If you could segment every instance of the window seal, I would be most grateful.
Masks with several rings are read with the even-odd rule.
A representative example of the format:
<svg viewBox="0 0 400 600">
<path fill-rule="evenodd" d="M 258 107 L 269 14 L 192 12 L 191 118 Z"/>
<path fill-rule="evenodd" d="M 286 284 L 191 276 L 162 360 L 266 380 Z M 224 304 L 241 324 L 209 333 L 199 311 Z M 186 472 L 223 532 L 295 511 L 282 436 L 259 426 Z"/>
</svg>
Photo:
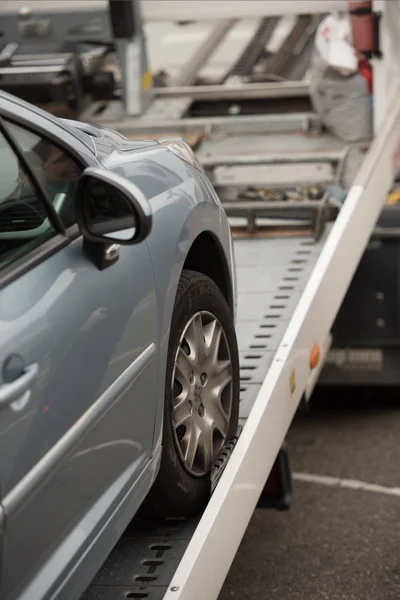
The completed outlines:
<svg viewBox="0 0 400 600">
<path fill-rule="evenodd" d="M 3 268 L 0 268 L 0 290 L 33 269 L 45 260 L 53 255 L 63 248 L 67 246 L 71 243 L 71 239 L 61 234 L 56 234 L 49 239 L 43 242 L 38 246 Z"/>
<path fill-rule="evenodd" d="M 44 205 L 50 222 L 55 232 L 65 235 L 65 228 L 48 195 L 41 184 L 39 183 L 30 166 L 24 157 L 23 152 L 19 144 L 7 127 L 7 123 L 0 114 L 0 131 L 3 135 L 20 162 L 27 173 L 32 183 L 39 198 Z"/>
<path fill-rule="evenodd" d="M 66 229 L 66 233 L 65 235 L 72 241 L 81 237 L 83 237 L 82 232 L 81 232 L 77 223 L 74 223 Z"/>
<path fill-rule="evenodd" d="M 33 124 L 24 117 L 26 116 L 16 115 L 8 109 L 0 105 L 0 117 L 7 123 L 9 122 L 30 132 L 31 133 L 48 141 L 72 157 L 82 166 L 82 170 L 91 166 L 98 166 L 98 160 L 93 152 L 93 149 L 88 147 L 80 138 L 76 136 L 74 132 L 59 123 L 54 123 L 51 119 L 49 122 L 54 126 L 60 127 L 63 133 L 66 133 L 80 143 L 93 157 L 93 161 L 86 160 L 84 156 L 75 149 L 69 142 L 61 141 L 59 136 L 50 131 L 46 130 L 42 124 L 38 123 Z M 43 118 L 47 118 L 47 115 L 39 115 Z"/>
</svg>

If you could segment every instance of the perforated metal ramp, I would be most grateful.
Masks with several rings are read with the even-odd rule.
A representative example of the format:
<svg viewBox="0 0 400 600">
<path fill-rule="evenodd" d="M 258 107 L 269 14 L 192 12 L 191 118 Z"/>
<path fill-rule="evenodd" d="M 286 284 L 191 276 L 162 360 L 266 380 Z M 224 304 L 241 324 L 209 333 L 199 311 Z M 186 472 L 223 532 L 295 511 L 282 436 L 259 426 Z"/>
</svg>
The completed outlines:
<svg viewBox="0 0 400 600">
<path fill-rule="evenodd" d="M 237 271 L 238 303 L 237 330 L 241 364 L 241 398 L 240 421 L 244 426 L 262 383 L 313 269 L 329 232 L 328 228 L 320 242 L 314 242 L 311 238 L 301 237 L 282 239 L 241 239 L 234 242 Z M 129 598 L 136 600 L 162 600 L 200 518 L 187 521 L 174 520 L 159 522 L 134 519 L 85 593 L 81 600 L 116 600 Z"/>
<path fill-rule="evenodd" d="M 241 401 L 240 418 L 243 425 L 248 416 L 277 349 L 308 281 L 330 230 L 328 226 L 324 235 L 318 242 L 306 237 L 271 239 L 244 239 L 235 241 L 235 252 L 237 272 L 238 301 L 237 332 L 241 365 Z"/>
<path fill-rule="evenodd" d="M 159 522 L 134 519 L 91 584 L 83 595 L 81 600 L 115 600 L 119 599 L 150 600 L 158 600 L 162 599 L 175 571 L 196 527 L 198 520 L 183 521 L 175 520 Z"/>
</svg>

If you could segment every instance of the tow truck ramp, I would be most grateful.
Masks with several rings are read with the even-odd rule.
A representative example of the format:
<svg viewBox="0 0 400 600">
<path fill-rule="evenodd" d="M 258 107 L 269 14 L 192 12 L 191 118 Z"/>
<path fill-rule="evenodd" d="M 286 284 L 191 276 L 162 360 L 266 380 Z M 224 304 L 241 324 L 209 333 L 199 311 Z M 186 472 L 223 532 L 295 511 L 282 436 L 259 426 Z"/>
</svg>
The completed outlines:
<svg viewBox="0 0 400 600">
<path fill-rule="evenodd" d="M 310 110 L 296 110 L 296 100 L 285 114 L 257 114 L 251 110 L 245 114 L 194 114 L 189 109 L 197 101 L 213 101 L 223 98 L 232 102 L 250 98 L 288 97 L 287 88 L 292 83 L 236 85 L 167 87 L 155 99 L 142 116 L 134 119 L 124 116 L 116 103 L 92 105 L 84 116 L 86 120 L 113 127 L 129 137 L 158 137 L 180 135 L 195 147 L 197 155 L 217 190 L 231 220 L 237 271 L 237 328 L 241 365 L 241 385 L 240 432 L 228 447 L 215 476 L 216 485 L 205 511 L 197 519 L 156 522 L 135 518 L 84 595 L 83 600 L 130 598 L 153 600 L 216 600 L 255 508 L 258 503 L 293 418 L 301 402 L 310 397 L 330 346 L 332 326 L 360 260 L 373 232 L 387 194 L 399 169 L 400 143 L 400 84 L 392 80 L 390 102 L 385 89 L 373 97 L 377 107 L 375 124 L 379 122 L 378 133 L 367 151 L 364 144 L 344 144 L 321 130 L 318 117 Z M 332 195 L 299 202 L 261 197 L 272 179 L 278 189 L 289 173 L 295 189 L 309 184 L 310 172 L 325 190 L 327 184 L 346 190 L 345 199 L 332 203 Z M 277 2 L 231 2 L 229 17 L 275 15 Z M 191 18 L 223 18 L 224 2 L 202 3 L 190 1 Z M 281 2 L 287 12 L 318 12 L 317 2 Z M 255 197 L 242 197 L 244 188 L 267 173 L 268 181 L 258 181 Z M 162 12 L 162 2 L 143 3 L 145 20 L 152 20 L 155 7 Z M 376 79 L 383 81 L 390 56 L 374 66 Z M 170 16 L 158 14 L 160 20 L 170 18 L 178 4 L 182 19 L 186 2 L 168 2 Z M 271 235 L 278 218 L 282 220 L 278 236 Z M 348 3 L 337 0 L 336 7 L 345 10 Z M 294 97 L 303 94 L 297 81 Z M 304 210 L 311 210 L 310 223 Z"/>
<path fill-rule="evenodd" d="M 310 233 L 293 233 L 274 238 L 252 233 L 235 237 L 234 246 L 237 265 L 238 308 L 237 329 L 241 361 L 241 432 L 204 513 L 196 520 L 155 523 L 135 519 L 84 596 L 84 600 L 128 598 L 155 600 L 211 600 L 217 598 L 298 406 L 305 395 L 309 396 L 329 347 L 331 327 L 370 237 L 398 168 L 400 132 L 400 85 L 396 85 L 383 122 L 361 165 L 351 177 L 353 182 L 336 219 L 326 224 L 318 240 Z M 130 128 L 128 122 L 121 129 Z"/>
</svg>

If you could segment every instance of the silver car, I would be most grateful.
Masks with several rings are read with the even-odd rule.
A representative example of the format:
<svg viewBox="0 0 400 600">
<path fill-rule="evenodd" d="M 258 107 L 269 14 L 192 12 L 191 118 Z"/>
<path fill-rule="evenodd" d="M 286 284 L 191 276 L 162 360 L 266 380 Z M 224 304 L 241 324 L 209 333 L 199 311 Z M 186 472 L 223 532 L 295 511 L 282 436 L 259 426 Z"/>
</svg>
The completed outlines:
<svg viewBox="0 0 400 600">
<path fill-rule="evenodd" d="M 240 376 L 234 324 L 235 302 L 234 266 L 230 228 L 218 198 L 190 148 L 182 140 L 132 141 L 108 129 L 58 119 L 12 96 L 0 92 L 0 543 L 1 578 L 1 600 L 74 599 L 80 596 L 137 510 L 149 515 L 187 516 L 202 510 L 210 495 L 210 470 L 225 441 L 237 432 Z"/>
</svg>

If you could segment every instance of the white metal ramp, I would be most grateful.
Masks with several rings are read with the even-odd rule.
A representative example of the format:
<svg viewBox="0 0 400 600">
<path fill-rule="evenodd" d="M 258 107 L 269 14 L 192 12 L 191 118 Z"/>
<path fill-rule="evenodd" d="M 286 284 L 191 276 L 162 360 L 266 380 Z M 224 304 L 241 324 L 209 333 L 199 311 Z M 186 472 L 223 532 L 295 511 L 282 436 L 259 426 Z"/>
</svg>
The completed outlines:
<svg viewBox="0 0 400 600">
<path fill-rule="evenodd" d="M 333 322 L 374 227 L 396 172 L 400 135 L 400 87 L 388 107 L 387 116 L 358 173 L 335 222 L 327 227 L 320 241 L 304 238 L 235 240 L 235 253 L 237 258 L 239 303 L 237 327 L 241 357 L 241 419 L 244 427 L 210 501 L 199 521 L 148 523 L 135 520 L 85 594 L 84 599 L 122 598 L 180 600 L 216 599 L 284 438 L 303 395 L 317 374 L 310 367 L 310 353 L 316 344 L 324 352 Z"/>
</svg>

